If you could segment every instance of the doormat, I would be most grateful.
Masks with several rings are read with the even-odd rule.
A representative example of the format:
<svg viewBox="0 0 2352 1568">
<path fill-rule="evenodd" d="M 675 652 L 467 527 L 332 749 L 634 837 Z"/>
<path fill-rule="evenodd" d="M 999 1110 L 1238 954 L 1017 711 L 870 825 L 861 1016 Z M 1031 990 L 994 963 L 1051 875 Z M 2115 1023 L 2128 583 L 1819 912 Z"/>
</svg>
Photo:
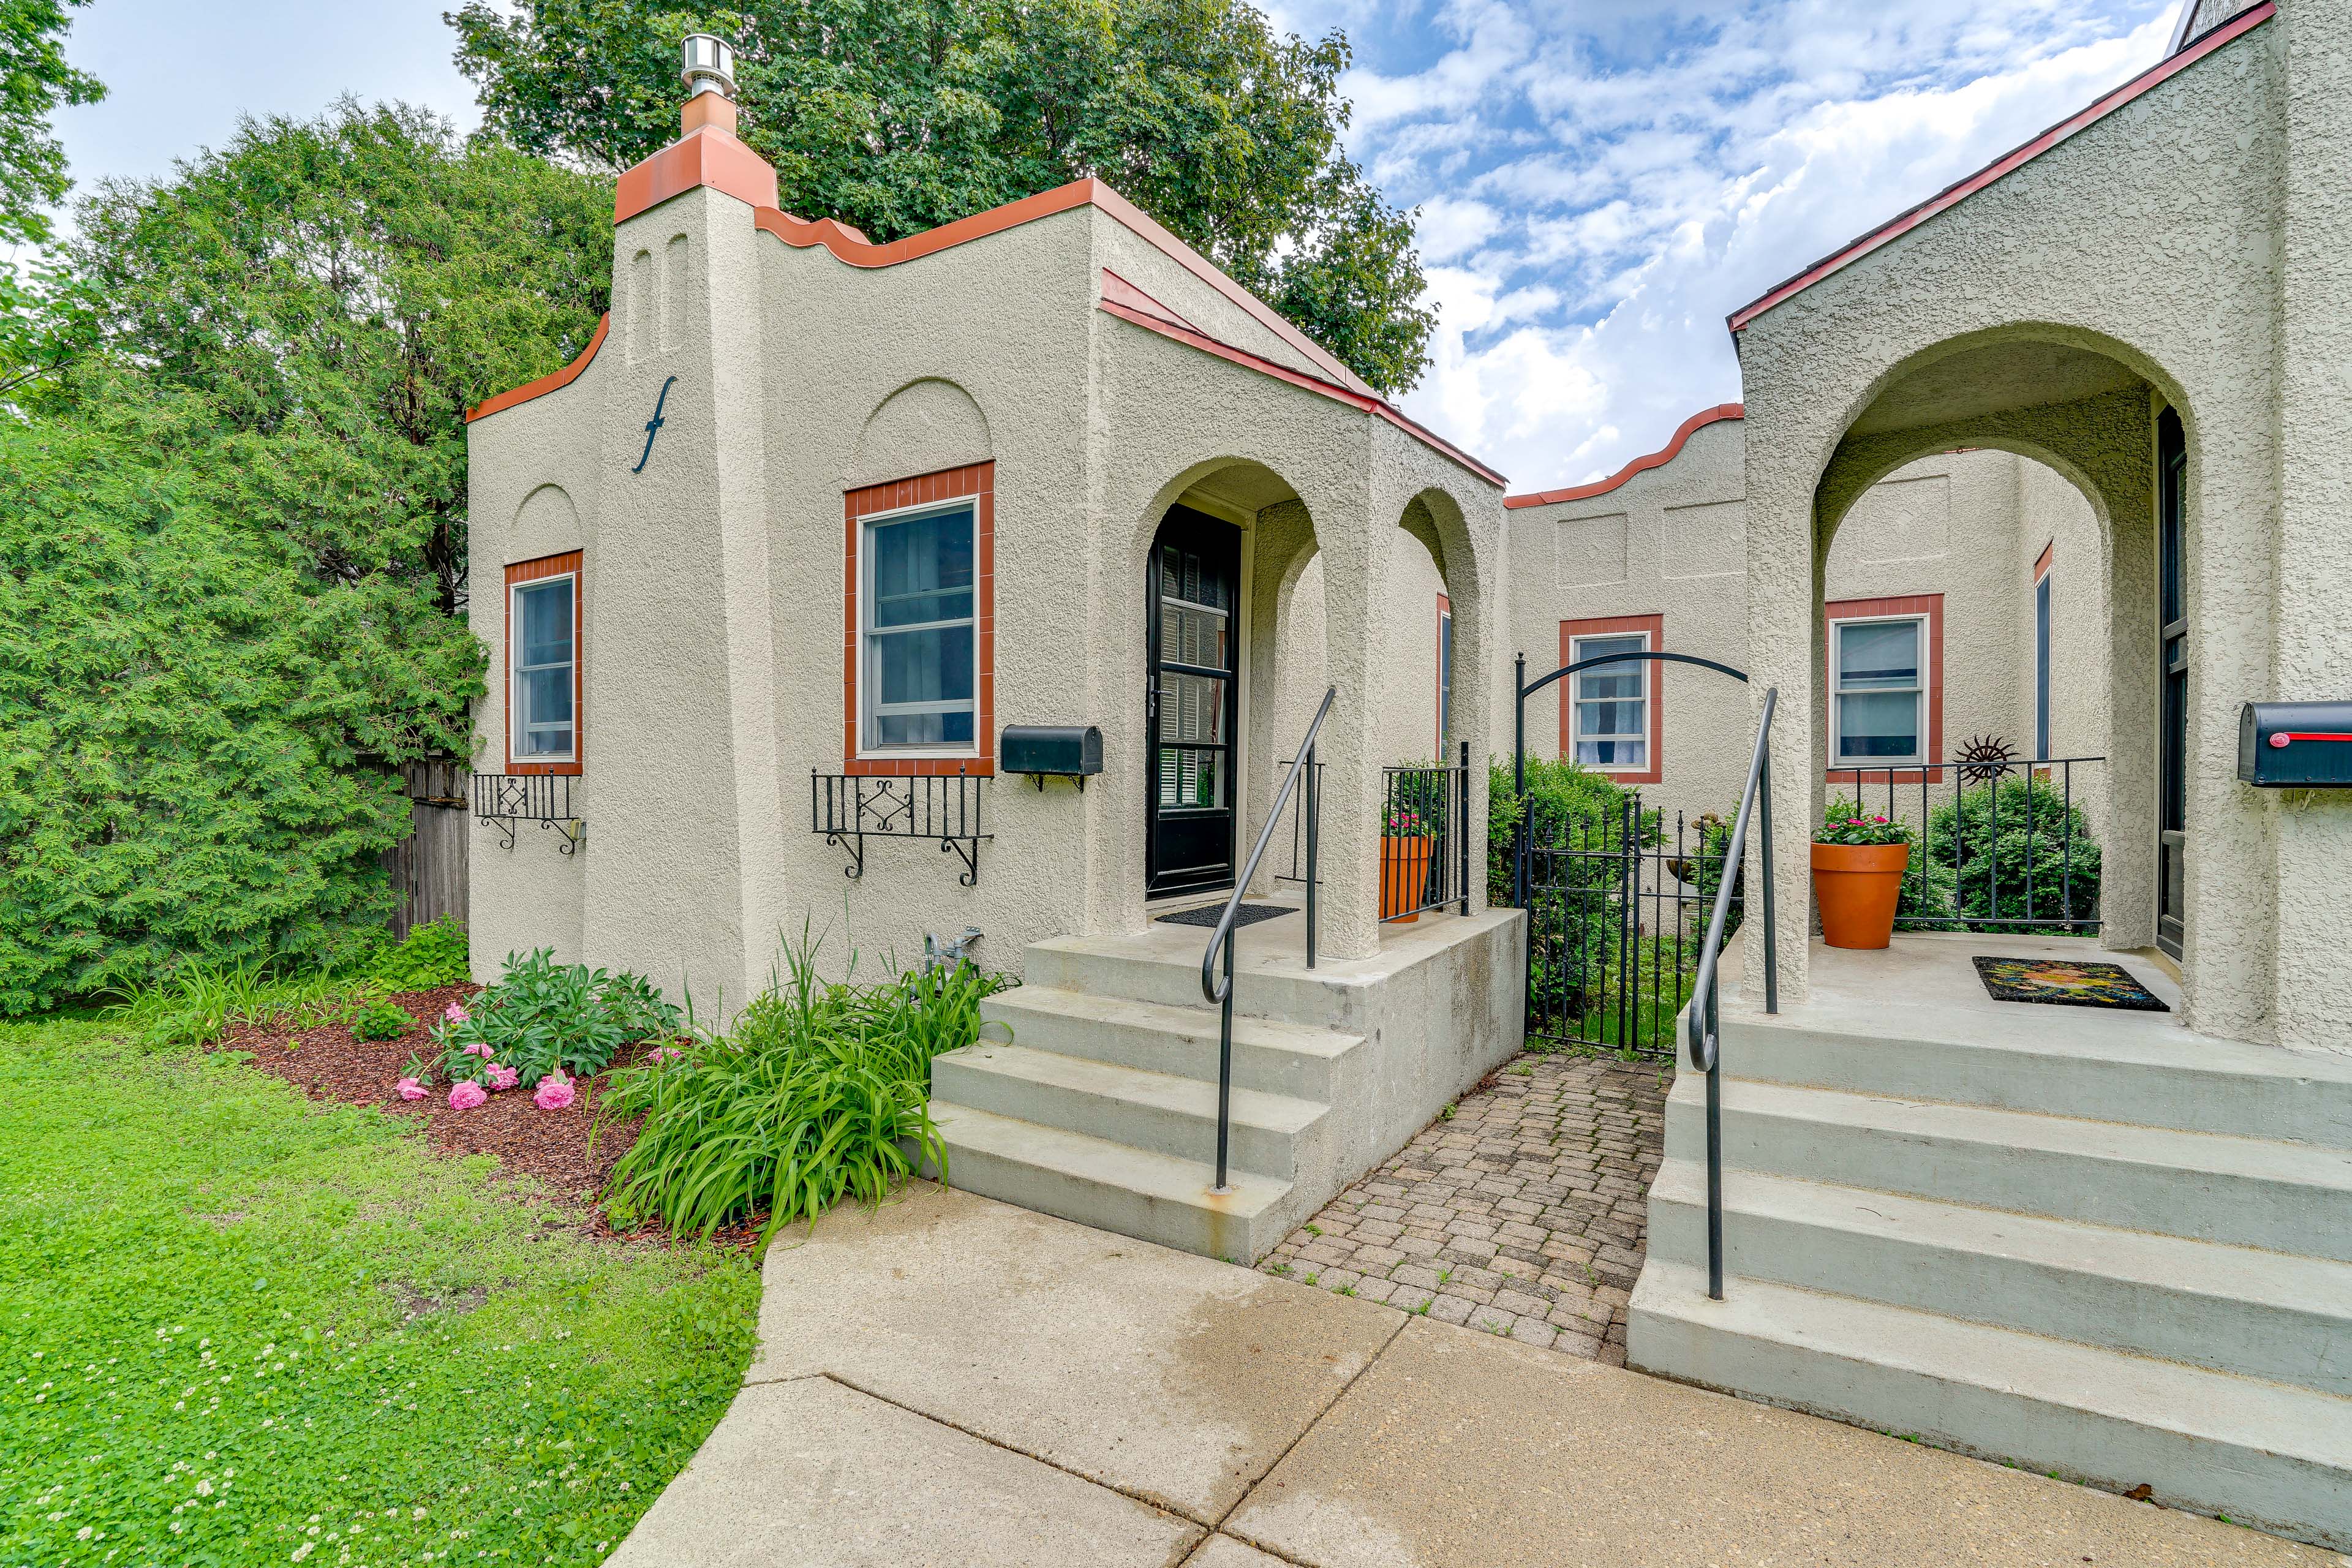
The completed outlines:
<svg viewBox="0 0 2352 1568">
<path fill-rule="evenodd" d="M 1160 922 L 1207 928 L 1215 927 L 1224 908 L 1220 904 L 1198 907 L 1158 917 Z M 1264 904 L 1244 904 L 1236 911 L 1234 929 L 1298 912 L 1293 906 Z"/>
<path fill-rule="evenodd" d="M 2128 1010 L 2169 1011 L 2168 1005 L 2152 994 L 2120 965 L 2104 962 L 2050 959 L 2029 960 L 1976 956 L 1971 959 L 1988 992 L 1995 1000 Z"/>
</svg>

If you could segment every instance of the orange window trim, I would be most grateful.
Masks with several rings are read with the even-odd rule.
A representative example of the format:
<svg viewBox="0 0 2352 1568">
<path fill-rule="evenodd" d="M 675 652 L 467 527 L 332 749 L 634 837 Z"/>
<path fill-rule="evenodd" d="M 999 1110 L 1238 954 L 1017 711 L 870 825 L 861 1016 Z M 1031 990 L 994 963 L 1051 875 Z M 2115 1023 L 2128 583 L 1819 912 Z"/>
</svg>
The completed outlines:
<svg viewBox="0 0 2352 1568">
<path fill-rule="evenodd" d="M 2054 540 L 2045 545 L 2035 563 L 2032 580 L 2038 584 L 2050 570 L 2053 560 Z"/>
<path fill-rule="evenodd" d="M 504 716 L 507 773 L 581 775 L 584 755 L 584 578 L 582 552 L 577 550 L 505 566 L 504 574 L 502 683 L 501 703 Z M 512 663 L 514 589 L 520 584 L 568 574 L 573 577 L 574 638 L 572 668 L 573 754 L 569 761 L 522 761 L 516 758 Z"/>
<path fill-rule="evenodd" d="M 1824 604 L 1824 690 L 1827 695 L 1828 732 L 1824 740 L 1831 763 L 1824 778 L 1832 785 L 1843 780 L 1859 789 L 1864 782 L 1885 782 L 1890 773 L 1896 784 L 1942 783 L 1944 768 L 1838 766 L 1836 763 L 1834 637 L 1828 627 L 1841 621 L 1919 616 L 1926 618 L 1928 684 L 1927 757 L 1942 761 L 1944 679 L 1943 594 L 1937 594 L 1832 601 Z"/>
<path fill-rule="evenodd" d="M 988 461 L 845 491 L 844 772 L 856 776 L 993 776 L 995 772 L 993 558 L 993 461 Z M 877 514 L 970 498 L 974 501 L 977 672 L 974 752 L 965 755 L 908 758 L 886 754 L 862 755 L 858 705 L 860 548 L 863 521 Z"/>
<path fill-rule="evenodd" d="M 1663 772 L 1664 661 L 1644 661 L 1647 679 L 1646 766 L 1637 769 L 1594 766 L 1593 770 L 1620 784 L 1654 784 L 1661 782 Z M 1638 633 L 1646 634 L 1648 652 L 1664 650 L 1663 614 L 1564 620 L 1559 625 L 1559 657 L 1562 667 L 1573 661 L 1573 647 L 1577 638 Z M 1574 760 L 1573 687 L 1577 679 L 1570 676 L 1559 682 L 1559 755 L 1564 760 Z"/>
</svg>

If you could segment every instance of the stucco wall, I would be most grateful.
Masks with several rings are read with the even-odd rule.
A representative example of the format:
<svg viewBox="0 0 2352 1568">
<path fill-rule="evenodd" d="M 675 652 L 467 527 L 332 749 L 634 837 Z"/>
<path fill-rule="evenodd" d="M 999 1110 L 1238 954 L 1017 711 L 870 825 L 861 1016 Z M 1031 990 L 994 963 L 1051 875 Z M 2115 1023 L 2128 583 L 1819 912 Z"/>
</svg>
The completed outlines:
<svg viewBox="0 0 2352 1568">
<path fill-rule="evenodd" d="M 1883 395 L 1959 351 L 2012 343 L 2052 345 L 2103 355 L 2183 410 L 2190 432 L 2189 605 L 2195 654 L 2190 690 L 2189 1022 L 2231 1037 L 2273 1038 L 2276 889 L 2272 810 L 2233 780 L 2237 705 L 2270 687 L 2275 623 L 2277 255 L 2281 141 L 2254 129 L 2280 122 L 2282 56 L 2289 26 L 2326 9 L 2283 7 L 2277 19 L 2197 62 L 1939 216 L 1815 281 L 1747 324 L 1740 344 L 1748 421 L 1747 493 L 1754 578 L 1749 648 L 1759 672 L 1806 690 L 1821 655 L 1811 598 L 1820 584 L 1817 493 L 1848 429 Z M 2129 607 L 2153 592 L 2148 391 L 2141 392 L 2137 433 L 2084 402 L 2035 412 L 2031 383 L 1948 405 L 1948 417 L 1885 430 L 1853 475 L 1872 479 L 1927 446 L 1990 443 L 2044 456 L 2071 442 L 2074 477 L 2100 499 L 2110 605 L 2110 754 L 2118 822 L 2152 823 L 2153 628 Z M 2153 857 L 2126 842 L 2112 847 L 2111 940 L 2147 940 Z M 1809 908 L 1804 869 L 1807 780 L 1784 775 L 1780 822 L 1783 908 Z M 1800 752 L 1819 747 L 1819 713 L 1787 710 L 1784 740 Z M 1782 946 L 1785 986 L 1802 987 L 1803 947 Z M 2326 918 L 2336 952 L 2345 948 L 2341 914 Z"/>
<path fill-rule="evenodd" d="M 1400 701 L 1433 677 L 1435 546 L 1467 564 L 1495 542 L 1499 489 L 1366 412 L 1117 320 L 1095 308 L 1105 265 L 1205 328 L 1279 363 L 1315 367 L 1249 313 L 1100 209 L 1076 208 L 888 268 L 858 267 L 755 228 L 741 201 L 698 188 L 632 218 L 616 232 L 614 329 L 594 362 L 567 386 L 481 419 L 472 428 L 477 563 L 583 550 L 585 765 L 572 797 L 591 836 L 573 858 L 526 828 L 514 852 L 476 854 L 476 971 L 487 976 L 508 949 L 532 946 L 646 972 L 709 1013 L 730 1013 L 765 981 L 782 944 L 821 933 L 827 973 L 912 962 L 926 933 L 981 930 L 982 961 L 1017 972 L 1024 945 L 1045 936 L 1131 929 L 1143 922 L 1143 612 L 1146 551 L 1168 504 L 1206 484 L 1256 499 L 1211 502 L 1246 533 L 1244 596 L 1264 570 L 1271 604 L 1307 559 L 1324 562 L 1348 610 L 1307 647 L 1285 648 L 1276 616 L 1244 619 L 1240 847 L 1265 806 L 1263 760 L 1286 654 L 1313 657 L 1347 691 L 1328 731 L 1325 950 L 1339 957 L 1374 943 L 1370 802 Z M 844 769 L 845 490 L 978 462 L 993 463 L 993 671 L 982 691 L 992 734 L 1011 723 L 1097 723 L 1106 735 L 1106 772 L 1086 790 L 1003 775 L 985 782 L 977 884 L 936 841 L 867 837 L 863 879 L 844 877 L 848 853 L 813 830 L 811 776 Z M 1419 596 L 1412 679 L 1397 685 L 1375 656 L 1378 630 Z M 473 624 L 500 658 L 503 595 L 477 594 Z M 666 384 L 665 424 L 646 460 L 644 426 Z M 497 694 L 478 716 L 483 737 L 503 734 Z M 1483 695 L 1463 701 L 1465 722 L 1485 723 Z"/>
</svg>

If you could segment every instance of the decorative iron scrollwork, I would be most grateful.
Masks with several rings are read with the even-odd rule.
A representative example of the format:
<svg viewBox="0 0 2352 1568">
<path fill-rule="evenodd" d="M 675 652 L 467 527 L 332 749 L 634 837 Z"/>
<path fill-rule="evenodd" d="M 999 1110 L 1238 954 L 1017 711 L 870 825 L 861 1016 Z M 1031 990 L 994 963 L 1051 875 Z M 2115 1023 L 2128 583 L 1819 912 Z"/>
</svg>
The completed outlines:
<svg viewBox="0 0 2352 1568">
<path fill-rule="evenodd" d="M 585 823 L 572 810 L 572 775 L 551 774 L 473 774 L 470 779 L 472 813 L 482 825 L 492 826 L 499 833 L 501 849 L 511 851 L 515 846 L 518 827 L 522 821 L 535 821 L 542 830 L 553 830 L 559 835 L 558 853 L 573 856 L 584 841 Z"/>
<path fill-rule="evenodd" d="M 827 774 L 812 770 L 812 831 L 822 835 L 828 845 L 845 848 L 851 857 L 844 876 L 854 880 L 864 876 L 867 837 L 938 840 L 942 853 L 955 853 L 965 865 L 958 882 L 966 888 L 976 885 L 979 845 L 993 837 L 983 827 L 984 777 Z"/>
</svg>

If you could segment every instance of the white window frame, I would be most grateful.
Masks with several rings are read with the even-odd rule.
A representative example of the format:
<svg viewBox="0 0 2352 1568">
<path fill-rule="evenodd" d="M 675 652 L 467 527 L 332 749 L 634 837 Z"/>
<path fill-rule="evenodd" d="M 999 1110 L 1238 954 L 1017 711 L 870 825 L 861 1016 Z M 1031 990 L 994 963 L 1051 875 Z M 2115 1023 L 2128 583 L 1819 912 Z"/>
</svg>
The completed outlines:
<svg viewBox="0 0 2352 1568">
<path fill-rule="evenodd" d="M 856 649 L 858 749 L 859 759 L 966 759 L 979 757 L 982 749 L 980 660 L 982 590 L 979 570 L 980 497 L 967 496 L 866 515 L 859 519 L 858 605 Z M 970 700 L 892 705 L 893 712 L 950 712 L 969 709 L 972 717 L 972 742 L 967 745 L 889 745 L 875 739 L 879 679 L 874 652 L 876 591 L 874 586 L 875 539 L 877 529 L 960 511 L 971 515 L 975 577 L 971 586 L 971 612 L 968 617 L 884 628 L 889 635 L 968 624 L 971 627 L 972 671 Z"/>
<path fill-rule="evenodd" d="M 580 674 L 582 618 L 579 572 L 574 570 L 511 582 L 508 586 L 509 668 L 508 681 L 509 731 L 511 765 L 576 764 L 580 759 L 580 735 L 583 690 Z M 569 668 L 572 700 L 571 744 L 565 753 L 530 752 L 513 749 L 519 742 L 527 739 L 531 726 L 523 699 L 524 675 L 558 668 Z M 522 624 L 519 599 L 528 591 L 545 588 L 560 583 L 570 584 L 572 619 L 572 657 L 562 664 L 527 665 L 523 661 Z"/>
<path fill-rule="evenodd" d="M 1830 742 L 1834 754 L 1831 766 L 1837 771 L 1862 771 L 1923 766 L 1934 760 L 1926 756 L 1933 711 L 1929 616 L 1923 613 L 1841 617 L 1829 622 L 1830 647 L 1828 650 Z M 1853 757 L 1845 753 L 1839 705 L 1844 692 L 1842 687 L 1842 639 L 1847 628 L 1896 624 L 1908 622 L 1916 627 L 1917 684 L 1913 692 L 1915 700 L 1915 748 L 1909 755 Z M 1887 695 L 1900 689 L 1870 688 L 1859 695 Z"/>
<path fill-rule="evenodd" d="M 1637 763 L 1586 763 L 1578 759 L 1583 741 L 1616 741 L 1636 738 L 1629 734 L 1588 735 L 1581 730 L 1581 707 L 1588 700 L 1629 700 L 1625 699 L 1589 699 L 1582 697 L 1581 683 L 1591 671 L 1580 671 L 1572 677 L 1569 700 L 1570 733 L 1566 755 L 1576 765 L 1608 774 L 1646 773 L 1658 767 L 1655 752 L 1659 738 L 1654 720 L 1654 684 L 1652 679 L 1654 660 L 1632 660 L 1624 667 L 1601 667 L 1612 674 L 1628 667 L 1640 679 L 1641 727 L 1637 734 L 1643 743 L 1643 761 Z M 1654 652 L 1650 631 L 1642 629 L 1571 634 L 1570 664 L 1576 664 L 1585 658 L 1584 647 L 1589 642 L 1638 638 L 1642 653 Z"/>
</svg>

